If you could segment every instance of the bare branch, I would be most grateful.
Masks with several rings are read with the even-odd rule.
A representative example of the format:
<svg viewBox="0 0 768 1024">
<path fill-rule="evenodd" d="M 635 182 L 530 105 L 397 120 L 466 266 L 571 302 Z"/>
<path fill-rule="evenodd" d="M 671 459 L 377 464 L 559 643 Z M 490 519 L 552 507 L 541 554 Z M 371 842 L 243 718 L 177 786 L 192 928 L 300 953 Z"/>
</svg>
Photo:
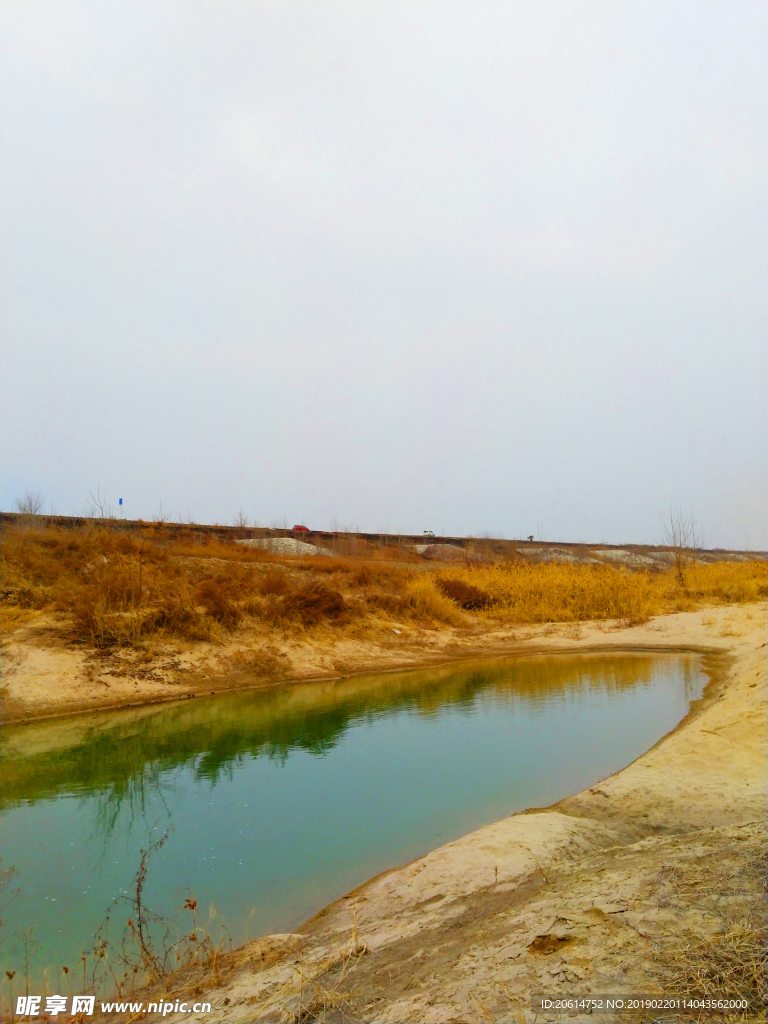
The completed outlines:
<svg viewBox="0 0 768 1024">
<path fill-rule="evenodd" d="M 86 508 L 85 515 L 90 518 L 97 518 L 101 519 L 110 518 L 114 518 L 114 514 L 112 508 L 107 502 L 106 497 L 101 495 L 100 490 L 100 486 L 97 486 L 97 492 L 94 497 L 92 490 L 89 494 L 89 499 L 86 503 Z"/>
<path fill-rule="evenodd" d="M 22 498 L 16 498 L 16 503 L 17 511 L 22 514 L 27 514 L 36 515 L 40 514 L 43 508 L 45 500 L 42 494 L 39 492 L 26 491 Z"/>
<path fill-rule="evenodd" d="M 676 579 L 684 589 L 687 584 L 687 571 L 696 560 L 695 553 L 702 548 L 704 542 L 702 529 L 692 510 L 687 514 L 680 509 L 670 506 L 669 510 L 661 515 L 661 523 L 662 543 L 671 550 Z"/>
</svg>

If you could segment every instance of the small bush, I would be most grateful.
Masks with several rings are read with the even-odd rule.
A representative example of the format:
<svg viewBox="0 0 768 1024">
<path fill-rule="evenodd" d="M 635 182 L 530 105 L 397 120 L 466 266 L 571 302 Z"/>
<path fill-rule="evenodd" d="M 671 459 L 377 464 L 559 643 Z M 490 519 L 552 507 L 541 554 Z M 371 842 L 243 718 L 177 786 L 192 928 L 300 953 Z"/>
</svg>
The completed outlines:
<svg viewBox="0 0 768 1024">
<path fill-rule="evenodd" d="M 258 618 L 263 616 L 264 603 L 262 599 L 257 596 L 252 596 L 243 601 L 239 606 L 243 616 Z"/>
<path fill-rule="evenodd" d="M 160 631 L 190 640 L 216 642 L 220 640 L 220 629 L 217 621 L 211 617 L 200 613 L 197 609 L 182 599 L 170 597 L 152 611 L 148 618 L 151 625 L 151 631 Z"/>
<path fill-rule="evenodd" d="M 282 669 L 280 662 L 272 655 L 263 650 L 244 650 L 240 649 L 230 656 L 229 663 L 235 671 L 241 671 L 253 675 L 265 677 L 273 677 L 281 673 Z"/>
<path fill-rule="evenodd" d="M 100 650 L 108 649 L 115 646 L 132 646 L 138 643 L 145 634 L 152 631 L 152 622 L 146 622 L 147 616 L 141 613 L 130 615 L 111 612 L 97 596 L 86 592 L 81 594 L 73 608 L 70 635 L 76 642 L 88 644 Z"/>
<path fill-rule="evenodd" d="M 267 573 L 262 582 L 260 588 L 260 592 L 264 595 L 275 595 L 280 596 L 286 594 L 290 589 L 290 585 L 289 580 L 285 572 L 275 569 L 270 569 Z"/>
<path fill-rule="evenodd" d="M 466 610 L 477 610 L 488 607 L 491 602 L 490 595 L 477 587 L 462 580 L 449 578 L 438 577 L 435 582 L 439 590 L 447 597 Z"/>
<path fill-rule="evenodd" d="M 235 603 L 231 591 L 221 579 L 205 579 L 195 588 L 194 597 L 197 603 L 203 606 L 208 614 L 215 620 L 228 628 L 234 627 L 240 619 L 242 613 Z"/>
<path fill-rule="evenodd" d="M 313 581 L 308 583 L 283 599 L 283 612 L 286 617 L 295 617 L 307 625 L 317 624 L 324 619 L 339 620 L 347 610 L 347 606 L 341 593 L 330 588 L 323 581 Z"/>
<path fill-rule="evenodd" d="M 45 593 L 39 589 L 26 585 L 21 585 L 13 595 L 14 603 L 23 609 L 40 609 L 44 607 L 47 602 Z"/>
<path fill-rule="evenodd" d="M 464 621 L 459 611 L 454 603 L 436 588 L 434 579 L 430 576 L 423 574 L 408 584 L 407 591 L 407 605 L 417 617 L 431 619 L 453 625 L 460 625 Z"/>
</svg>

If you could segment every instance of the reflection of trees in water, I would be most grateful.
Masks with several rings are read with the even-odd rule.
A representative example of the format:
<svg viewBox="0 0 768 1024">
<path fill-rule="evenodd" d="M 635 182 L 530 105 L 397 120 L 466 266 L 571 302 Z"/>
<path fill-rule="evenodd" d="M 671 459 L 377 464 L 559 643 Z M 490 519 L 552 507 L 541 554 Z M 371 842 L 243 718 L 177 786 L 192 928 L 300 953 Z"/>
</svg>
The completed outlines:
<svg viewBox="0 0 768 1024">
<path fill-rule="evenodd" d="M 166 795 L 172 784 L 166 774 L 165 780 L 157 764 L 150 762 L 144 764 L 143 769 L 125 777 L 117 779 L 109 785 L 95 791 L 95 810 L 92 830 L 94 839 L 98 837 L 108 840 L 121 822 L 121 832 L 130 835 L 138 825 L 144 826 L 144 830 L 149 829 L 149 818 L 154 818 L 157 825 L 157 803 L 162 807 L 161 817 L 170 821 L 172 817 Z M 107 847 L 105 843 L 102 856 L 106 856 Z"/>
<path fill-rule="evenodd" d="M 702 677 L 697 664 L 690 658 L 582 655 L 524 658 L 388 676 L 361 677 L 330 683 L 301 684 L 265 691 L 243 692 L 210 700 L 195 700 L 135 716 L 121 711 L 94 717 L 92 729 L 79 745 L 54 748 L 40 755 L 5 760 L 1 768 L 5 804 L 38 799 L 64 792 L 99 793 L 98 826 L 111 833 L 122 811 L 144 822 L 153 800 L 170 784 L 170 773 L 185 766 L 195 778 L 216 782 L 246 760 L 262 756 L 283 764 L 293 751 L 304 751 L 319 757 L 334 748 L 351 726 L 405 713 L 431 717 L 455 709 L 468 709 L 490 699 L 496 704 L 544 705 L 564 696 L 579 699 L 589 691 L 616 694 L 633 687 L 650 685 L 660 673 L 683 678 L 687 700 L 696 695 Z"/>
</svg>

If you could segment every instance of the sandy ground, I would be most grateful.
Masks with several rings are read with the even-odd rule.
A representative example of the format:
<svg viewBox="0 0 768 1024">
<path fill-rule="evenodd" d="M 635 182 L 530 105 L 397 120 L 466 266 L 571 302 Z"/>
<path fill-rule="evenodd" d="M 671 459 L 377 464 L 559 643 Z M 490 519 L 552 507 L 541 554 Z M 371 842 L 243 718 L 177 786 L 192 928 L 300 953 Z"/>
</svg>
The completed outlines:
<svg viewBox="0 0 768 1024">
<path fill-rule="evenodd" d="M 663 617 L 641 626 L 606 631 L 595 625 L 535 631 L 492 631 L 481 638 L 485 650 L 611 648 L 700 650 L 712 682 L 679 727 L 631 765 L 599 784 L 546 809 L 535 809 L 497 822 L 373 880 L 319 913 L 294 935 L 274 935 L 248 944 L 223 958 L 215 983 L 208 972 L 175 981 L 172 998 L 204 997 L 213 1003 L 212 1015 L 166 1015 L 165 1021 L 215 1020 L 224 1022 L 340 1020 L 402 1022 L 593 1020 L 593 1016 L 532 1012 L 530 994 L 688 993 L 686 975 L 695 949 L 732 948 L 744 917 L 764 914 L 763 876 L 766 799 L 766 614 L 764 606 L 718 608 Z"/>
</svg>

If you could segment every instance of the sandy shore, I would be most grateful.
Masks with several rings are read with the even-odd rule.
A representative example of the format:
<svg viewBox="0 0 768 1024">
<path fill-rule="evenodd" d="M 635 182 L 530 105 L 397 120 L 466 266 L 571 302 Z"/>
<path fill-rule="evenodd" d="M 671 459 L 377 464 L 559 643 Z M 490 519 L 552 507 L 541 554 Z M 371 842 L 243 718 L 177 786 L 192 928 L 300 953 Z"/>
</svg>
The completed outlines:
<svg viewBox="0 0 768 1024">
<path fill-rule="evenodd" d="M 765 847 L 766 781 L 766 614 L 764 606 L 722 608 L 667 616 L 634 628 L 606 633 L 592 625 L 515 638 L 524 648 L 573 649 L 596 647 L 699 650 L 711 679 L 704 696 L 677 729 L 631 765 L 598 785 L 555 805 L 511 816 L 376 878 L 325 909 L 293 935 L 274 935 L 248 944 L 224 958 L 218 985 L 203 973 L 175 985 L 174 996 L 204 991 L 218 1022 L 291 1020 L 440 1021 L 541 1021 L 561 1018 L 530 1011 L 530 994 L 678 992 L 701 942 L 727 947 L 745 914 L 764 911 L 761 864 Z M 487 650 L 503 644 L 503 630 L 486 637 Z M 193 1015 L 168 1016 L 164 1020 L 196 1020 Z"/>
</svg>

